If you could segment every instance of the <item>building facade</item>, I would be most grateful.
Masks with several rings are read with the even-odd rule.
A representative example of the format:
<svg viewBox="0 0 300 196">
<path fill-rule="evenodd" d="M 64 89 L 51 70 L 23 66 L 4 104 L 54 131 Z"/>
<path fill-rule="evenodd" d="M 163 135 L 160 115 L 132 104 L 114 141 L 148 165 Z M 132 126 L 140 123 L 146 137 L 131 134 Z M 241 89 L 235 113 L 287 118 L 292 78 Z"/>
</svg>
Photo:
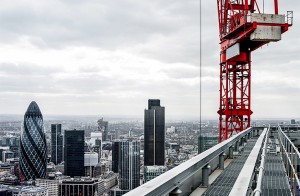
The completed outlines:
<svg viewBox="0 0 300 196">
<path fill-rule="evenodd" d="M 200 135 L 198 138 L 198 154 L 199 154 L 218 144 L 218 135 Z"/>
<path fill-rule="evenodd" d="M 26 180 L 40 178 L 46 178 L 47 154 L 47 150 L 44 129 L 43 121 L 43 117 L 39 108 L 37 104 L 33 100 L 30 104 L 25 114 L 23 123 L 22 124 L 20 144 L 20 164 L 21 176 L 22 180 Z"/>
<path fill-rule="evenodd" d="M 36 179 L 35 184 L 36 182 L 36 186 L 47 188 L 48 192 L 48 196 L 57 196 L 58 194 L 58 187 L 59 181 L 55 179 L 52 180 L 48 179 Z"/>
<path fill-rule="evenodd" d="M 136 141 L 128 142 L 130 141 L 120 141 L 119 152 L 119 185 L 120 189 L 125 190 L 131 190 L 139 186 L 140 184 L 140 142 Z"/>
<path fill-rule="evenodd" d="M 109 192 L 109 190 L 113 187 L 117 185 L 117 174 L 116 174 L 112 172 L 107 172 L 109 173 L 104 173 L 106 174 L 102 175 L 102 178 L 104 181 L 105 192 Z"/>
<path fill-rule="evenodd" d="M 120 142 L 119 140 L 115 140 L 114 142 L 113 140 L 112 149 L 112 170 L 114 173 L 118 173 L 119 171 L 119 154 Z"/>
<path fill-rule="evenodd" d="M 101 160 L 102 146 L 102 138 L 100 139 L 96 139 L 95 142 L 95 146 L 93 148 L 95 153 L 96 151 L 98 154 L 98 160 L 100 161 Z"/>
<path fill-rule="evenodd" d="M 166 166 L 145 166 L 144 169 L 144 182 L 147 182 L 151 180 L 164 173 L 168 170 Z"/>
<path fill-rule="evenodd" d="M 29 186 L 13 186 L 15 187 L 10 186 L 0 185 L 0 191 L 1 196 L 3 195 L 10 196 L 48 196 L 48 192 L 47 188 L 43 187 Z M 4 194 L 2 191 L 1 193 L 1 189 L 3 189 L 5 190 Z"/>
<path fill-rule="evenodd" d="M 90 141 L 94 147 L 96 144 L 96 140 L 101 140 L 101 144 L 102 142 L 102 134 L 103 136 L 102 132 L 98 131 L 96 132 L 91 132 L 91 136 L 90 134 L 91 138 Z"/>
<path fill-rule="evenodd" d="M 62 180 L 59 184 L 59 187 L 58 196 L 100 196 L 100 194 L 98 192 L 98 183 L 99 185 L 98 179 L 86 178 L 72 178 L 70 179 L 66 179 Z"/>
<path fill-rule="evenodd" d="M 98 153 L 94 152 L 85 152 L 84 155 L 84 162 L 85 172 L 85 176 L 95 177 L 94 176 L 94 169 L 97 165 L 99 163 L 98 158 Z"/>
<path fill-rule="evenodd" d="M 62 129 L 62 125 L 60 124 L 51 124 L 51 161 L 56 165 L 62 162 L 63 160 L 63 140 Z"/>
<path fill-rule="evenodd" d="M 160 100 L 156 99 L 149 99 L 148 102 L 148 109 L 145 110 L 144 117 L 144 165 L 148 166 L 153 165 L 165 165 L 165 108 L 160 106 Z"/>
<path fill-rule="evenodd" d="M 74 177 L 75 176 L 84 176 L 85 173 L 84 168 L 84 130 L 65 130 L 64 145 L 64 174 L 68 176 Z"/>
</svg>

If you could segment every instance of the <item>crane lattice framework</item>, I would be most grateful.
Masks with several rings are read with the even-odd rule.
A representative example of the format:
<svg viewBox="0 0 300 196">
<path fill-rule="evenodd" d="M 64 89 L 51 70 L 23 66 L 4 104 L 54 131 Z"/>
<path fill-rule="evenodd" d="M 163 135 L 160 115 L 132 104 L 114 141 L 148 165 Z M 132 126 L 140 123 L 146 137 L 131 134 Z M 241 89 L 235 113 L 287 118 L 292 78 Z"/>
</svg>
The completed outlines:
<svg viewBox="0 0 300 196">
<path fill-rule="evenodd" d="M 292 24 L 293 15 L 293 11 L 288 11 L 286 15 L 278 15 L 278 0 L 274 0 L 274 14 L 269 14 L 261 13 L 259 7 L 257 0 L 217 0 L 218 9 L 219 31 L 221 51 L 220 54 L 220 103 L 218 112 L 219 116 L 219 142 L 223 141 L 230 137 L 234 134 L 242 131 L 246 128 L 250 126 L 250 117 L 252 113 L 251 106 L 251 52 L 267 43 L 281 40 L 281 34 L 287 31 Z"/>
</svg>

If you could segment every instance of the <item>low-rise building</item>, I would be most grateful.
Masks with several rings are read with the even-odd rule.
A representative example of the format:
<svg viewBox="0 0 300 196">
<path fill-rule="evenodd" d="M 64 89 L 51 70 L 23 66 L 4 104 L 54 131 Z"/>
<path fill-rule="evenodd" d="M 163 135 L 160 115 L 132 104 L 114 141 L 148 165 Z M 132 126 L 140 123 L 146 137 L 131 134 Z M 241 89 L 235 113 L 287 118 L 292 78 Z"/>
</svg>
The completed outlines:
<svg viewBox="0 0 300 196">
<path fill-rule="evenodd" d="M 144 182 L 147 182 L 151 180 L 164 173 L 168 170 L 166 166 L 144 166 Z"/>
<path fill-rule="evenodd" d="M 43 187 L 31 186 L 17 186 L 11 187 L 13 186 L 0 185 L 0 193 L 6 196 L 42 196 L 48 196 L 48 193 L 47 188 Z"/>
<path fill-rule="evenodd" d="M 37 186 L 44 187 L 48 189 L 48 196 L 57 196 L 58 194 L 58 187 L 59 181 L 56 179 L 36 179 L 35 183 L 36 183 Z"/>
<path fill-rule="evenodd" d="M 90 178 L 86 177 L 83 177 L 79 178 L 66 178 L 60 181 L 59 185 L 58 196 L 100 196 L 98 192 L 98 186 L 99 182 L 98 179 Z"/>
<path fill-rule="evenodd" d="M 103 177 L 101 177 L 104 181 L 105 191 L 107 192 L 113 187 L 117 185 L 117 174 L 113 173 L 114 172 L 110 172 L 108 173 L 107 173 L 101 176 Z"/>
</svg>

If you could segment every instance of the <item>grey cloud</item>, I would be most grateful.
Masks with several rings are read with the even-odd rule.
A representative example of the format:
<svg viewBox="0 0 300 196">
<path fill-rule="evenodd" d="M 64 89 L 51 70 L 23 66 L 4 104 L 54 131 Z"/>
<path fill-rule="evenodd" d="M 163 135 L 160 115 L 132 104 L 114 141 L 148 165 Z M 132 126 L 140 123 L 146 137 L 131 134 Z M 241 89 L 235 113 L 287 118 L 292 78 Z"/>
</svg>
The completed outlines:
<svg viewBox="0 0 300 196">
<path fill-rule="evenodd" d="M 54 68 L 48 67 L 43 67 L 32 64 L 24 63 L 20 64 L 12 63 L 0 63 L 0 75 L 1 73 L 8 76 L 13 75 L 21 75 L 25 76 L 32 75 L 48 75 L 53 73 L 58 72 L 58 70 Z"/>
<path fill-rule="evenodd" d="M 19 108 L 34 99 L 49 113 L 91 113 L 95 114 L 101 111 L 111 112 L 112 108 L 119 108 L 112 113 L 134 113 L 138 111 L 142 113 L 148 98 L 153 97 L 161 98 L 168 111 L 177 114 L 193 114 L 198 115 L 199 93 L 199 83 L 195 82 L 198 73 L 200 47 L 199 46 L 199 1 L 166 0 L 144 1 L 129 0 L 115 1 L 103 0 L 81 1 L 77 0 L 61 1 L 57 0 L 49 1 L 2 1 L 0 9 L 0 44 L 12 47 L 20 47 L 26 41 L 37 47 L 32 51 L 41 51 L 48 52 L 50 48 L 56 54 L 65 54 L 64 48 L 84 47 L 88 50 L 95 47 L 111 55 L 107 57 L 100 56 L 98 63 L 88 62 L 95 57 L 84 57 L 80 60 L 80 55 L 74 58 L 79 61 L 72 73 L 64 67 L 60 70 L 56 65 L 52 68 L 48 61 L 42 65 L 42 59 L 38 58 L 36 64 L 25 63 L 16 55 L 17 64 L 9 63 L 0 63 L 0 86 L 1 98 L 0 106 L 3 112 L 20 112 Z M 169 77 L 164 81 L 149 77 L 145 68 L 152 62 L 161 64 L 163 69 L 164 63 L 175 64 L 181 63 L 187 65 L 163 71 Z M 100 58 L 111 58 L 110 60 L 121 60 L 113 56 L 115 51 L 121 51 L 121 56 L 128 54 L 138 58 L 133 60 L 134 66 L 123 64 L 127 75 L 116 73 L 110 74 L 114 69 L 114 63 Z M 107 63 L 98 67 L 102 60 Z M 189 79 L 193 79 L 193 84 L 188 83 Z M 28 62 L 35 62 L 35 59 L 29 59 Z M 135 68 L 137 63 L 141 63 L 140 67 Z M 109 70 L 105 74 L 101 73 L 104 70 Z M 45 55 L 46 58 L 56 57 Z M 138 77 L 131 77 L 138 73 Z"/>
<path fill-rule="evenodd" d="M 200 68 L 190 67 L 186 65 L 182 65 L 182 66 L 176 68 L 168 69 L 163 69 L 163 73 L 164 71 L 169 77 L 177 79 L 188 78 L 198 78 L 200 77 L 199 72 L 200 72 Z"/>
<path fill-rule="evenodd" d="M 107 49 L 114 50 L 118 48 L 131 48 L 138 44 L 147 45 L 155 36 L 160 35 L 163 39 L 168 41 L 153 48 L 142 48 L 140 52 L 145 55 L 151 58 L 157 58 L 162 61 L 173 62 L 177 60 L 181 62 L 188 61 L 198 65 L 199 63 L 199 1 L 135 1 L 131 0 L 117 1 L 90 1 L 86 2 L 60 1 L 46 1 L 28 4 L 20 2 L 16 6 L 9 3 L 3 3 L 0 10 L 0 33 L 5 36 L 0 37 L 0 42 L 15 42 L 23 36 L 27 36 L 32 43 L 42 48 L 47 47 L 61 48 L 67 46 L 92 46 Z"/>
</svg>

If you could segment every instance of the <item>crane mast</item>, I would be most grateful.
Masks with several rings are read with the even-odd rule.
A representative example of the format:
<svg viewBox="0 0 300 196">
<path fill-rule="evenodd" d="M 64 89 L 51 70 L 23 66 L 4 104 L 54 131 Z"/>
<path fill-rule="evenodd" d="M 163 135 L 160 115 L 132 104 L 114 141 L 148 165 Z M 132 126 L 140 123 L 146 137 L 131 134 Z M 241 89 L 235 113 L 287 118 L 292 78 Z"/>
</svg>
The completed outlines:
<svg viewBox="0 0 300 196">
<path fill-rule="evenodd" d="M 219 142 L 226 140 L 234 134 L 238 133 L 249 127 L 252 112 L 251 107 L 251 52 L 264 45 L 270 42 L 275 42 L 281 40 L 281 34 L 287 31 L 292 24 L 293 13 L 289 10 L 286 15 L 278 15 L 278 0 L 274 0 L 274 13 L 268 14 L 260 12 L 259 6 L 257 0 L 217 0 L 218 10 L 219 32 L 221 50 L 220 55 L 220 93 L 219 108 L 218 112 L 219 116 Z"/>
</svg>

